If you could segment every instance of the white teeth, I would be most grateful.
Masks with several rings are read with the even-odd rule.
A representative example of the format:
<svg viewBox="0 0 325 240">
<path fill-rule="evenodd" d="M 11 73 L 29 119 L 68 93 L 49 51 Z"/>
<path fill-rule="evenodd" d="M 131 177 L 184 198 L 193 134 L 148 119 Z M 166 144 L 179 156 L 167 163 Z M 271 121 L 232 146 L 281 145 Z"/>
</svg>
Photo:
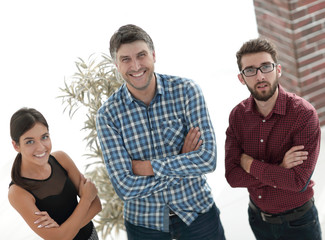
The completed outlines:
<svg viewBox="0 0 325 240">
<path fill-rule="evenodd" d="M 143 72 L 142 72 L 138 74 L 132 74 L 132 76 L 137 77 L 139 77 L 143 75 L 145 73 Z"/>
<path fill-rule="evenodd" d="M 38 155 L 34 155 L 37 157 L 41 157 L 45 156 L 46 153 L 44 152 L 45 153 Z"/>
<path fill-rule="evenodd" d="M 267 83 L 266 85 L 262 85 L 258 86 L 258 88 L 262 88 L 267 87 Z"/>
</svg>

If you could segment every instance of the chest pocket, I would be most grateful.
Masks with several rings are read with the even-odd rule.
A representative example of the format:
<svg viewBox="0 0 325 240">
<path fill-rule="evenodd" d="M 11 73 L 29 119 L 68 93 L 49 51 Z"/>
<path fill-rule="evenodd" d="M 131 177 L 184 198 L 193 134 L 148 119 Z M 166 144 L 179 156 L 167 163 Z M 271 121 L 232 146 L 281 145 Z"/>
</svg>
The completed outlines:
<svg viewBox="0 0 325 240">
<path fill-rule="evenodd" d="M 168 121 L 163 123 L 163 128 L 164 126 L 163 132 L 164 142 L 170 146 L 174 148 L 181 149 L 181 146 L 182 148 L 185 137 L 185 131 L 186 129 L 184 125 L 183 124 L 181 119 L 178 119 L 174 120 L 170 120 Z"/>
</svg>

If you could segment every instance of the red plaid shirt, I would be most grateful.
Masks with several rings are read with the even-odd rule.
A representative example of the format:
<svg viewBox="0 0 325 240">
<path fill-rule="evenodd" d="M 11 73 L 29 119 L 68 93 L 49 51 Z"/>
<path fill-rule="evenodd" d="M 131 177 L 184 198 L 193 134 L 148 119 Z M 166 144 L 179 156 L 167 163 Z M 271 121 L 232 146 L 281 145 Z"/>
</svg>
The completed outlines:
<svg viewBox="0 0 325 240">
<path fill-rule="evenodd" d="M 317 160 L 320 148 L 320 137 L 321 133 L 318 116 L 313 106 L 305 100 L 291 93 L 285 92 L 279 85 L 279 94 L 275 106 L 268 116 L 264 117 L 257 111 L 255 102 L 252 96 L 238 104 L 232 111 L 229 118 L 229 126 L 226 132 L 226 140 L 225 147 L 226 153 L 225 157 L 226 177 L 229 184 L 233 187 L 247 187 L 252 201 L 263 211 L 270 213 L 280 213 L 297 207 L 302 205 L 313 197 L 313 188 L 314 183 L 311 179 Z M 283 159 L 286 152 L 292 147 L 299 145 L 304 145 L 304 151 L 308 151 L 308 158 L 301 165 L 288 169 L 279 166 Z M 254 158 L 253 162 L 250 169 L 250 174 L 246 173 L 240 166 L 240 157 L 243 152 Z"/>
</svg>

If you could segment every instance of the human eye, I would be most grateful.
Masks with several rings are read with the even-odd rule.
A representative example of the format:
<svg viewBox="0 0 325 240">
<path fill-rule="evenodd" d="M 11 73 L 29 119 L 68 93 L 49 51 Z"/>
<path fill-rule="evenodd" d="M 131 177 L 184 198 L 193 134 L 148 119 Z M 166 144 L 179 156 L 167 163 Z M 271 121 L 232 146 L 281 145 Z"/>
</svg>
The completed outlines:
<svg viewBox="0 0 325 240">
<path fill-rule="evenodd" d="M 144 52 L 140 52 L 138 55 L 139 58 L 145 57 L 147 54 Z"/>
<path fill-rule="evenodd" d="M 127 57 L 125 57 L 121 59 L 121 62 L 126 63 L 131 59 Z"/>
<path fill-rule="evenodd" d="M 270 64 L 266 64 L 261 66 L 262 73 L 263 72 L 268 72 L 273 70 L 273 66 L 270 62 Z"/>
<path fill-rule="evenodd" d="M 253 68 L 248 68 L 244 70 L 245 72 L 250 73 L 255 71 L 255 69 Z"/>
<path fill-rule="evenodd" d="M 30 145 L 34 143 L 34 140 L 28 140 L 24 143 L 27 145 Z"/>
<path fill-rule="evenodd" d="M 44 140 L 45 140 L 49 139 L 49 135 L 45 135 L 41 138 Z"/>
<path fill-rule="evenodd" d="M 254 68 L 250 68 L 252 67 L 248 68 L 247 68 L 243 70 L 244 74 L 247 75 L 251 75 L 255 74 L 256 69 Z"/>
</svg>

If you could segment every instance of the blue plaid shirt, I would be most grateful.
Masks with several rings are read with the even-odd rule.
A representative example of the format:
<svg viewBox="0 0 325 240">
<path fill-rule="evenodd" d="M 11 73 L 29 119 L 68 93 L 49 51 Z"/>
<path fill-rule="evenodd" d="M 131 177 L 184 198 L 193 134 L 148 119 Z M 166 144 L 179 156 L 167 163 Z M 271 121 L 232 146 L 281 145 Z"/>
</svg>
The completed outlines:
<svg viewBox="0 0 325 240">
<path fill-rule="evenodd" d="M 216 167 L 216 149 L 215 136 L 203 95 L 200 89 L 192 80 L 171 76 L 156 73 L 157 87 L 155 96 L 149 106 L 134 98 L 128 90 L 125 84 L 107 100 L 99 110 L 97 116 L 97 131 L 109 177 L 118 195 L 124 202 L 124 216 L 126 220 L 135 225 L 167 232 L 169 231 L 169 210 L 174 211 L 188 226 L 196 219 L 199 213 L 207 212 L 214 203 L 211 192 L 204 174 L 214 171 Z M 185 138 L 191 127 L 199 127 L 203 143 L 199 150 L 184 154 L 180 154 Z M 137 176 L 132 173 L 132 160 L 150 160 L 154 171 L 154 176 Z"/>
</svg>

